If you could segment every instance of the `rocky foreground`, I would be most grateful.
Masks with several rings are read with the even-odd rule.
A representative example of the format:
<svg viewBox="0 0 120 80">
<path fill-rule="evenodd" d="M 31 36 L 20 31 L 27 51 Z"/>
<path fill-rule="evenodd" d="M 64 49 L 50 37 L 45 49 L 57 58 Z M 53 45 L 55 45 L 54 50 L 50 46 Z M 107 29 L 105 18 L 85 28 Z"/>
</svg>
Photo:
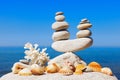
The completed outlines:
<svg viewBox="0 0 120 80">
<path fill-rule="evenodd" d="M 82 75 L 76 75 L 64 76 L 58 73 L 51 74 L 47 74 L 36 76 L 35 75 L 29 76 L 20 76 L 16 74 L 10 73 L 7 74 L 1 77 L 0 80 L 119 80 L 114 76 L 110 76 L 102 73 L 96 72 L 91 72 L 87 73 L 83 73 Z"/>
</svg>

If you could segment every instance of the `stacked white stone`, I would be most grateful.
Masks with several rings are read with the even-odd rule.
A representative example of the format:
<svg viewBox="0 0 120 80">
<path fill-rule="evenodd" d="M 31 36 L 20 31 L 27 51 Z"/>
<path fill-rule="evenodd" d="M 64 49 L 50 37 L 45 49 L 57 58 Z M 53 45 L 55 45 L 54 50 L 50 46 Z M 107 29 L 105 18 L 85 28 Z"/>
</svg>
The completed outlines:
<svg viewBox="0 0 120 80">
<path fill-rule="evenodd" d="M 80 23 L 77 27 L 80 31 L 78 31 L 76 35 L 78 39 L 79 38 L 83 38 L 90 37 L 92 33 L 91 32 L 88 28 L 91 28 L 92 24 L 85 18 L 86 19 L 82 19 Z"/>
<path fill-rule="evenodd" d="M 70 35 L 70 34 L 67 30 L 67 29 L 69 26 L 69 24 L 63 20 L 65 20 L 65 15 L 64 17 L 63 12 L 57 12 L 55 17 L 56 23 L 55 21 L 52 25 L 52 29 L 55 30 L 55 31 L 52 36 L 53 41 L 56 41 L 65 40 L 69 39 Z"/>
</svg>

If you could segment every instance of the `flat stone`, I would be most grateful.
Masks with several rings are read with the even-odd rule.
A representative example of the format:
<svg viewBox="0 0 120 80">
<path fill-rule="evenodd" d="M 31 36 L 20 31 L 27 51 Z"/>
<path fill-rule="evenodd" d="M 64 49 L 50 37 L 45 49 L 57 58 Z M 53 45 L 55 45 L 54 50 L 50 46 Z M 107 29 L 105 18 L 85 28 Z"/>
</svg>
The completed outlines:
<svg viewBox="0 0 120 80">
<path fill-rule="evenodd" d="M 65 16 L 61 15 L 57 15 L 56 17 L 55 15 L 55 20 L 59 22 L 64 21 L 65 20 Z"/>
<path fill-rule="evenodd" d="M 92 25 L 93 24 L 87 23 L 83 24 L 80 24 L 76 27 L 80 30 L 82 30 L 90 28 Z"/>
<path fill-rule="evenodd" d="M 91 38 L 77 38 L 79 39 L 67 40 L 57 41 L 52 44 L 52 48 L 57 51 L 62 52 L 74 52 L 85 49 L 86 48 L 92 45 L 93 41 Z"/>
<path fill-rule="evenodd" d="M 25 64 L 29 64 L 29 61 L 24 59 L 20 59 L 22 60 L 19 60 L 20 62 Z"/>
<path fill-rule="evenodd" d="M 75 66 L 79 64 L 83 64 L 86 65 L 86 63 L 80 58 L 78 56 L 71 52 L 66 52 L 68 53 L 65 53 L 56 57 L 52 59 L 48 62 L 48 65 L 55 63 L 61 68 L 62 67 L 66 65 L 64 64 L 66 60 L 67 61 L 71 63 L 71 64 Z"/>
<path fill-rule="evenodd" d="M 56 22 L 52 24 L 52 29 L 55 30 L 60 30 L 67 29 L 69 25 L 68 23 L 64 21 L 65 22 Z"/>
<path fill-rule="evenodd" d="M 118 80 L 115 76 L 111 76 L 98 72 L 86 72 L 88 73 L 84 73 L 80 75 L 76 75 L 64 76 L 59 73 L 54 73 L 50 74 L 46 73 L 43 75 L 39 75 L 25 76 L 20 76 L 16 74 L 10 73 L 7 74 L 1 77 L 0 80 Z"/>
<path fill-rule="evenodd" d="M 60 11 L 61 12 L 57 12 L 56 15 L 63 15 L 64 13 Z"/>
<path fill-rule="evenodd" d="M 53 33 L 52 38 L 54 41 L 65 40 L 69 39 L 70 35 L 70 34 L 67 30 L 63 30 L 61 31 L 57 31 Z"/>
<path fill-rule="evenodd" d="M 89 30 L 79 30 L 81 31 L 77 32 L 76 36 L 78 37 L 76 38 L 82 38 L 91 36 L 91 31 Z"/>
<path fill-rule="evenodd" d="M 82 22 L 87 22 L 88 20 L 89 19 L 85 18 L 80 21 Z"/>
</svg>

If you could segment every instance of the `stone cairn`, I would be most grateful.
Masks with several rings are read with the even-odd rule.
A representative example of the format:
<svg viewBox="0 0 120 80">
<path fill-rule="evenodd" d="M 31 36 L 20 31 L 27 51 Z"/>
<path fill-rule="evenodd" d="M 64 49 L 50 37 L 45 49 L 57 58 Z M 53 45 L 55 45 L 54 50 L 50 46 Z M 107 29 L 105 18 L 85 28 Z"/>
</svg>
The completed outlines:
<svg viewBox="0 0 120 80">
<path fill-rule="evenodd" d="M 90 30 L 87 28 L 89 28 L 93 25 L 91 24 L 90 23 L 86 18 L 84 20 L 83 18 L 78 26 L 77 25 L 78 30 L 79 30 L 81 31 L 77 32 L 76 37 L 79 38 L 83 38 L 87 37 L 90 38 L 91 34 L 92 34 Z"/>
<path fill-rule="evenodd" d="M 82 64 L 86 65 L 86 63 L 74 53 L 74 52 L 85 49 L 86 48 L 92 45 L 93 41 L 92 38 L 88 37 L 91 35 L 91 31 L 87 29 L 90 28 L 92 26 L 87 19 L 85 19 L 81 20 L 80 25 L 79 25 L 76 27 L 80 30 L 77 34 L 76 33 L 77 37 L 78 38 L 69 40 L 70 34 L 67 30 L 69 25 L 68 23 L 63 20 L 65 20 L 65 16 L 63 16 L 63 12 L 57 12 L 55 17 L 56 23 L 55 21 L 52 25 L 52 29 L 55 30 L 55 31 L 52 36 L 53 41 L 54 41 L 51 46 L 52 46 L 53 49 L 59 52 L 61 52 L 66 53 L 61 55 L 60 55 L 52 59 L 48 62 L 48 65 L 54 63 L 58 64 L 56 65 L 64 66 L 63 62 L 64 63 L 66 61 L 71 62 L 72 65 L 76 66 L 78 64 Z"/>
<path fill-rule="evenodd" d="M 67 22 L 63 21 L 65 20 L 65 15 L 64 17 L 63 12 L 57 12 L 56 15 L 55 19 L 56 21 L 54 24 L 53 22 L 52 29 L 57 31 L 53 33 L 52 37 L 53 41 L 56 41 L 65 40 L 69 39 L 70 35 L 70 34 L 67 30 L 68 26 L 69 26 Z"/>
</svg>

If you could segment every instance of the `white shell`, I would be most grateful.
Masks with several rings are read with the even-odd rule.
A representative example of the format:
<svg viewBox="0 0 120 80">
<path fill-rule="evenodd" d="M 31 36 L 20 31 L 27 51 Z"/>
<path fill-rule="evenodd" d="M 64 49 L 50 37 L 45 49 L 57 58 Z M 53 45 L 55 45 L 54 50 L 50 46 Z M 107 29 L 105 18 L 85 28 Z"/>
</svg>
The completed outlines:
<svg viewBox="0 0 120 80">
<path fill-rule="evenodd" d="M 101 72 L 108 75 L 113 75 L 112 70 L 110 68 L 106 67 L 105 67 L 101 69 Z"/>
</svg>

